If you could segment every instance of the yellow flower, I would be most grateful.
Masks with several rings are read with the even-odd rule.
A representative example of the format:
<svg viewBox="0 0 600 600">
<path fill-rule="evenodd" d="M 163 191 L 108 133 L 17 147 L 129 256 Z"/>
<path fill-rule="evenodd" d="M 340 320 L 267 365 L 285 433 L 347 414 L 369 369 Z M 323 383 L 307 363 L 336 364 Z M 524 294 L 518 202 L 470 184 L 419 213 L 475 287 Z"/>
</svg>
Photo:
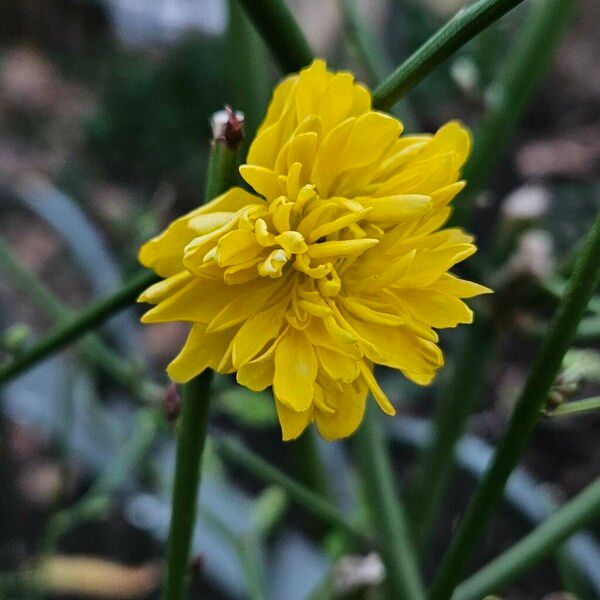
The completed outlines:
<svg viewBox="0 0 600 600">
<path fill-rule="evenodd" d="M 191 321 L 191 332 L 180 354 L 169 364 L 168 373 L 176 381 L 185 382 L 209 367 L 221 373 L 237 373 L 237 382 L 257 392 L 272 385 L 284 440 L 294 439 L 314 420 L 322 436 L 332 440 L 353 434 L 362 420 L 368 390 L 385 413 L 394 415 L 394 408 L 373 377 L 374 363 L 396 368 L 416 384 L 429 385 L 443 361 L 435 330 L 472 322 L 472 312 L 461 300 L 490 290 L 447 273 L 450 268 L 477 251 L 470 236 L 455 228 L 441 229 L 450 214 L 449 203 L 465 184 L 458 177 L 470 150 L 470 134 L 457 122 L 446 123 L 435 135 L 401 136 L 402 124 L 391 116 L 371 109 L 371 94 L 348 73 L 327 71 L 324 61 L 316 60 L 310 67 L 283 80 L 276 88 L 269 108 L 240 172 L 254 193 L 236 187 L 177 220 L 141 248 L 139 259 L 165 279 L 146 290 L 138 300 L 156 305 L 143 316 L 143 322 Z"/>
</svg>

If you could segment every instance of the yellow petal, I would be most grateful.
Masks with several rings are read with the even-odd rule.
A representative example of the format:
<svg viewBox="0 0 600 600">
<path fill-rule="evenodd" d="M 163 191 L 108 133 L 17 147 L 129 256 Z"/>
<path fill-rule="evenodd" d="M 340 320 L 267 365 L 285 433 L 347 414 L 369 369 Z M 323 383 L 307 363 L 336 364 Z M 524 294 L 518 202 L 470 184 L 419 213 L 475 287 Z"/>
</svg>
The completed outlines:
<svg viewBox="0 0 600 600">
<path fill-rule="evenodd" d="M 223 267 L 245 262 L 254 258 L 262 251 L 262 247 L 259 245 L 253 232 L 246 230 L 237 229 L 226 234 L 218 240 L 216 257 L 218 265 Z"/>
<path fill-rule="evenodd" d="M 299 77 L 295 74 L 285 77 L 275 88 L 267 112 L 265 119 L 258 129 L 259 134 L 279 120 L 286 109 L 286 107 L 290 105 L 294 98 L 295 90 Z"/>
<path fill-rule="evenodd" d="M 240 188 L 235 187 L 212 201 L 173 221 L 165 231 L 153 238 L 141 247 L 138 258 L 143 265 L 153 269 L 158 274 L 163 277 L 168 277 L 174 275 L 182 270 L 183 248 L 198 235 L 189 225 L 190 221 L 196 217 L 209 212 L 234 212 L 249 204 L 253 204 L 262 200 Z"/>
<path fill-rule="evenodd" d="M 360 370 L 366 384 L 382 411 L 391 416 L 395 415 L 395 409 L 383 391 L 378 384 L 371 370 L 363 361 L 359 363 Z"/>
<path fill-rule="evenodd" d="M 375 239 L 363 238 L 365 239 L 359 239 L 335 241 L 331 241 L 313 244 L 309 246 L 308 251 L 309 256 L 313 258 L 320 259 L 334 257 L 334 258 L 361 254 L 379 243 L 379 240 Z"/>
<path fill-rule="evenodd" d="M 359 342 L 365 354 L 371 361 L 397 369 L 419 385 L 428 385 L 432 380 L 437 370 L 443 363 L 443 358 L 441 352 L 434 342 L 423 339 L 401 327 L 388 327 L 372 323 L 365 323 L 347 314 L 345 316 L 360 338 Z M 363 342 L 368 342 L 364 346 Z"/>
<path fill-rule="evenodd" d="M 290 141 L 287 157 L 287 165 L 288 169 L 295 163 L 300 163 L 303 167 L 305 176 L 308 176 L 312 168 L 313 163 L 318 141 L 318 135 L 314 132 L 307 132 L 296 136 Z"/>
<path fill-rule="evenodd" d="M 311 180 L 315 185 L 318 190 L 321 197 L 327 197 L 329 194 L 330 187 L 338 173 L 337 166 L 341 154 L 347 142 L 348 138 L 356 120 L 355 118 L 349 118 L 333 128 L 326 136 L 319 149 L 317 158 L 315 162 L 311 176 Z"/>
<path fill-rule="evenodd" d="M 357 360 L 348 357 L 325 347 L 317 347 L 315 350 L 319 363 L 319 367 L 327 372 L 331 378 L 347 384 L 352 383 L 359 375 L 359 365 Z"/>
<path fill-rule="evenodd" d="M 320 434 L 327 440 L 334 440 L 346 437 L 354 433 L 363 419 L 368 388 L 361 378 L 354 385 L 343 385 L 343 392 L 333 392 L 329 391 L 325 393 L 325 400 L 329 406 L 334 406 L 334 412 L 332 413 L 315 409 L 314 416 Z"/>
<path fill-rule="evenodd" d="M 233 334 L 229 332 L 222 332 L 211 334 L 206 334 L 204 325 L 194 324 L 184 346 L 179 354 L 167 367 L 168 375 L 176 382 L 185 383 L 209 367 L 217 370 L 231 342 Z"/>
<path fill-rule="evenodd" d="M 277 198 L 282 192 L 277 180 L 277 175 L 271 170 L 264 167 L 246 164 L 239 167 L 239 171 L 244 180 L 259 194 L 269 200 Z"/>
<path fill-rule="evenodd" d="M 357 118 L 348 137 L 348 140 L 340 157 L 338 167 L 339 171 L 360 167 L 377 162 L 390 145 L 397 139 L 402 130 L 401 124 L 397 119 L 383 113 L 372 111 Z"/>
<path fill-rule="evenodd" d="M 301 122 L 307 117 L 313 114 L 317 113 L 320 99 L 326 88 L 328 81 L 334 76 L 326 70 L 326 66 L 324 60 L 316 59 L 309 67 L 302 70 L 299 75 L 299 79 L 296 97 L 296 109 L 297 121 Z"/>
<path fill-rule="evenodd" d="M 222 330 L 231 327 L 244 321 L 262 309 L 268 299 L 278 292 L 279 286 L 270 282 L 269 280 L 262 280 L 259 285 L 252 286 L 243 293 L 237 294 L 232 301 L 222 308 L 214 317 L 207 326 L 207 332 L 213 332 Z"/>
<path fill-rule="evenodd" d="M 246 291 L 247 286 L 236 289 L 230 286 L 225 285 L 223 281 L 208 279 L 193 278 L 190 282 L 169 296 L 143 315 L 142 323 L 155 323 L 173 321 L 188 321 L 208 323 L 228 304 L 232 301 L 235 296 Z"/>
<path fill-rule="evenodd" d="M 150 286 L 137 298 L 137 302 L 145 302 L 153 304 L 157 304 L 180 289 L 185 285 L 189 283 L 191 279 L 191 275 L 186 271 L 182 271 L 182 272 L 160 281 Z"/>
<path fill-rule="evenodd" d="M 273 343 L 263 354 L 251 361 L 247 362 L 240 366 L 237 372 L 236 378 L 239 383 L 253 391 L 261 391 L 273 384 L 275 369 L 275 354 L 277 343 Z"/>
<path fill-rule="evenodd" d="M 431 200 L 429 196 L 412 194 L 414 195 L 399 195 L 380 198 L 357 198 L 363 206 L 371 209 L 364 220 L 376 222 L 383 222 L 387 224 L 394 223 L 409 218 L 416 218 L 427 214 L 431 209 Z"/>
<path fill-rule="evenodd" d="M 353 105 L 354 99 L 354 93 L 353 76 L 348 73 L 336 73 L 330 80 L 320 101 L 319 107 L 318 111 L 321 117 L 323 125 L 323 131 L 326 133 L 334 126 L 343 121 L 348 115 Z"/>
<path fill-rule="evenodd" d="M 469 281 L 461 279 L 449 273 L 442 275 L 442 276 L 430 286 L 435 291 L 455 296 L 461 298 L 470 298 L 479 295 L 493 293 L 493 290 L 485 286 Z"/>
<path fill-rule="evenodd" d="M 233 363 L 236 368 L 254 358 L 263 348 L 270 341 L 278 336 L 283 325 L 284 321 L 285 308 L 289 301 L 287 297 L 282 301 L 276 304 L 267 310 L 257 313 L 244 322 L 237 333 L 234 339 L 233 350 Z"/>
<path fill-rule="evenodd" d="M 354 85 L 353 92 L 353 103 L 351 111 L 351 116 L 359 116 L 368 112 L 371 110 L 372 99 L 370 91 L 362 84 L 359 83 Z"/>
<path fill-rule="evenodd" d="M 275 374 L 273 383 L 274 391 L 278 399 L 290 409 L 300 412 L 305 411 L 312 405 L 313 392 L 318 366 L 317 359 L 312 346 L 304 334 L 291 326 L 282 336 L 277 346 L 275 354 Z"/>
<path fill-rule="evenodd" d="M 447 205 L 466 185 L 466 181 L 459 181 L 434 191 L 431 195 L 432 204 L 437 208 Z"/>
<path fill-rule="evenodd" d="M 282 437 L 283 441 L 289 441 L 298 438 L 310 423 L 312 419 L 313 412 L 312 408 L 302 412 L 298 412 L 290 409 L 276 399 L 276 407 L 278 416 L 282 431 Z"/>
<path fill-rule="evenodd" d="M 276 236 L 275 241 L 289 254 L 297 254 L 305 252 L 308 248 L 306 243 L 302 234 L 296 231 L 288 231 Z"/>
<path fill-rule="evenodd" d="M 401 296 L 404 308 L 416 319 L 433 327 L 440 328 L 450 328 L 462 323 L 467 324 L 473 322 L 473 313 L 466 304 L 454 296 L 434 292 L 432 289 L 425 290 L 404 290 Z"/>
</svg>

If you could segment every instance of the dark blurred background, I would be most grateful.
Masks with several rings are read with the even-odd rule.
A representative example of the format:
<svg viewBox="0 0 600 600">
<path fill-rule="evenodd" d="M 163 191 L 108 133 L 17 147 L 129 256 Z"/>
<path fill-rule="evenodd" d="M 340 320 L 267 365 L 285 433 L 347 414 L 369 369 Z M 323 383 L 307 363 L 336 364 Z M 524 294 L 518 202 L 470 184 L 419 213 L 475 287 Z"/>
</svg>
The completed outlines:
<svg viewBox="0 0 600 600">
<path fill-rule="evenodd" d="M 0 341 L 5 359 L 19 352 L 49 328 L 61 312 L 23 275 L 20 266 L 40 279 L 50 292 L 73 310 L 112 290 L 135 269 L 139 244 L 202 199 L 211 113 L 227 104 L 246 113 L 249 138 L 260 121 L 278 74 L 268 52 L 237 6 L 221 0 L 15 0 L 0 3 L 0 242 Z M 116 384 L 91 349 L 80 346 L 43 363 L 0 391 L 0 598 L 156 598 L 168 520 L 168 498 L 173 454 L 171 425 L 143 406 L 159 406 L 168 384 L 162 369 L 181 343 L 185 328 L 173 324 L 140 328 L 134 308 L 111 320 L 101 333 L 102 343 L 114 352 L 125 375 Z M 494 443 L 525 377 L 538 339 L 556 303 L 554 291 L 568 271 L 571 254 L 600 205 L 600 2 L 581 0 L 547 74 L 489 185 L 477 198 L 472 224 L 484 253 L 491 251 L 490 231 L 499 221 L 507 232 L 518 221 L 527 223 L 509 249 L 501 280 L 511 291 L 511 303 L 501 315 L 501 343 L 487 371 L 484 397 L 470 430 L 478 439 Z M 350 588 L 353 597 L 376 598 L 381 569 L 376 557 L 358 559 L 360 567 L 339 562 L 339 539 L 287 504 L 282 493 L 223 465 L 208 447 L 209 476 L 202 494 L 201 529 L 195 542 L 194 598 L 251 598 L 252 559 L 262 558 L 269 599 L 306 599 L 329 574 L 341 589 L 351 573 L 363 573 Z M 484 563 L 528 530 L 545 498 L 561 503 L 600 474 L 599 416 L 543 422 L 524 461 L 532 479 L 523 490 L 529 506 L 507 503 L 491 528 L 479 561 Z M 474 40 L 411 92 L 402 110 L 409 131 L 432 131 L 451 117 L 475 125 L 505 59 L 510 42 L 529 9 L 529 1 Z M 217 383 L 215 426 L 242 434 L 250 445 L 303 481 L 315 485 L 297 457 L 315 449 L 335 474 L 335 497 L 346 510 L 362 511 L 344 444 L 326 444 L 311 437 L 282 447 L 269 395 L 251 394 L 222 377 Z M 460 0 L 371 0 L 356 3 L 377 48 L 376 67 L 384 71 L 402 60 L 460 7 Z M 298 0 L 291 5 L 315 52 L 335 68 L 349 68 L 370 85 L 376 84 L 372 66 L 360 64 L 360 53 L 346 32 L 339 2 Z M 415 441 L 432 406 L 433 390 L 413 387 L 386 373 L 383 379 L 400 410 L 393 449 L 399 472 L 409 481 Z M 581 397 L 598 393 L 600 377 L 600 308 L 597 301 L 569 361 Z M 549 560 L 506 592 L 506 599 L 557 599 L 565 581 L 558 566 Z M 427 568 L 432 569 L 472 486 L 472 475 L 462 475 L 455 484 Z M 600 555 L 593 542 L 581 559 L 595 561 Z M 586 581 L 588 597 L 598 597 Z"/>
</svg>

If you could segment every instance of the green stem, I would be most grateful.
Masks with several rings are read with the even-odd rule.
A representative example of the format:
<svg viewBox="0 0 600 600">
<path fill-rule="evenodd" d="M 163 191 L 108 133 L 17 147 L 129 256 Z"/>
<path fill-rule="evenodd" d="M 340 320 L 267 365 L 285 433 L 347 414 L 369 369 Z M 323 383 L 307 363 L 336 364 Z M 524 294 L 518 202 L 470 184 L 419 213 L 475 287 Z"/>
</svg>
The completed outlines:
<svg viewBox="0 0 600 600">
<path fill-rule="evenodd" d="M 362 424 L 353 440 L 356 455 L 372 519 L 377 532 L 381 555 L 386 567 L 386 581 L 391 599 L 418 600 L 424 597 L 424 590 L 421 581 L 415 554 L 412 546 L 405 514 L 401 503 L 396 493 L 385 435 L 380 423 L 380 417 L 374 404 L 370 401 Z"/>
<path fill-rule="evenodd" d="M 422 453 L 416 470 L 417 476 L 410 504 L 411 523 L 415 536 L 417 546 L 423 555 L 436 524 L 451 478 L 455 464 L 454 451 L 457 441 L 464 432 L 469 417 L 475 408 L 484 380 L 485 366 L 494 349 L 497 338 L 493 322 L 490 318 L 480 315 L 469 331 L 462 332 L 461 348 L 454 371 L 438 395 L 431 441 Z"/>
<path fill-rule="evenodd" d="M 163 600 L 183 600 L 188 586 L 188 571 L 193 528 L 195 523 L 202 467 L 201 462 L 205 442 L 209 411 L 212 371 L 205 370 L 183 386 L 181 415 L 178 421 L 176 463 L 173 488 L 172 511 L 166 561 L 166 570 L 162 593 Z M 229 188 L 237 172 L 238 152 L 244 136 L 237 119 L 230 114 L 227 124 L 212 120 L 213 134 L 204 201 L 208 202 L 224 192 Z"/>
<path fill-rule="evenodd" d="M 328 501 L 296 481 L 248 449 L 239 441 L 225 437 L 213 437 L 212 440 L 217 452 L 224 460 L 248 471 L 266 483 L 279 485 L 289 496 L 291 500 L 316 516 L 345 532 L 358 544 L 362 546 L 373 543 L 358 527 L 348 521 L 342 513 Z"/>
<path fill-rule="evenodd" d="M 432 585 L 429 598 L 433 600 L 449 599 L 468 563 L 490 517 L 501 498 L 505 484 L 527 444 L 547 399 L 548 395 L 561 366 L 563 358 L 576 331 L 577 326 L 585 311 L 588 302 L 600 280 L 600 212 L 596 217 L 582 251 L 575 264 L 569 285 L 549 327 L 548 333 L 541 345 L 523 390 L 515 406 L 505 433 L 499 443 L 493 460 L 479 484 L 463 516 Z"/>
<path fill-rule="evenodd" d="M 181 416 L 178 423 L 176 465 L 173 489 L 172 514 L 167 551 L 165 578 L 162 595 L 163 600 L 183 600 L 188 584 L 188 574 L 191 543 L 197 508 L 197 501 L 200 483 L 201 468 L 200 464 L 205 442 L 209 408 L 209 399 L 212 371 L 206 370 L 183 387 Z"/>
<path fill-rule="evenodd" d="M 373 105 L 382 110 L 388 110 L 408 91 L 418 84 L 422 79 L 438 65 L 444 61 L 475 36 L 523 1 L 521 0 L 481 0 L 461 10 L 419 48 L 405 61 L 384 81 L 375 90 L 373 96 Z"/>
<path fill-rule="evenodd" d="M 158 277 L 151 271 L 142 271 L 111 295 L 93 302 L 86 309 L 75 315 L 62 324 L 57 325 L 54 331 L 38 343 L 19 356 L 8 365 L 0 368 L 0 385 L 9 381 L 36 363 L 62 348 L 82 335 L 100 324 L 115 313 L 131 304 L 142 291 L 154 282 L 158 281 Z"/>
<path fill-rule="evenodd" d="M 230 149 L 226 144 L 219 141 L 212 142 L 211 151 L 209 155 L 205 195 L 207 202 L 222 194 L 234 184 L 237 175 L 238 159 L 238 154 L 237 149 Z"/>
<path fill-rule="evenodd" d="M 485 362 L 492 350 L 496 336 L 491 322 L 477 321 L 467 334 L 466 346 L 460 357 L 456 370 L 448 385 L 444 387 L 437 404 L 432 443 L 422 455 L 416 489 L 412 504 L 418 536 L 418 543 L 421 550 L 425 548 L 432 530 L 451 476 L 454 446 L 464 430 L 481 387 Z M 566 16 L 564 9 L 557 12 L 556 2 L 552 0 L 546 3 L 540 3 L 530 14 L 517 42 L 516 49 L 509 55 L 508 66 L 494 86 L 502 92 L 498 95 L 502 100 L 487 111 L 475 137 L 475 150 L 464 177 L 469 181 L 468 196 L 463 195 L 455 207 L 455 221 L 464 222 L 468 214 L 469 203 L 484 180 L 481 176 L 483 165 L 492 166 L 498 158 L 496 141 L 499 136 L 506 134 L 506 122 L 515 123 L 520 113 L 514 113 L 512 98 L 518 96 L 517 103 L 522 111 L 529 100 L 539 79 L 538 71 L 531 69 L 540 67 L 547 61 L 562 29 Z M 549 22 L 552 26 L 547 34 L 544 28 Z M 498 262 L 499 256 L 495 256 L 494 263 Z"/>
<path fill-rule="evenodd" d="M 303 34 L 290 11 L 282 0 L 238 0 L 257 29 L 267 44 L 282 70 L 286 73 L 298 71 L 312 62 L 313 54 Z"/>
<path fill-rule="evenodd" d="M 143 402 L 154 403 L 160 396 L 160 387 L 144 379 L 135 364 L 128 362 L 103 343 L 100 337 L 90 332 L 79 344 L 79 349 L 84 360 L 98 367 L 115 381 Z M 62 303 L 59 298 L 17 260 L 7 243 L 0 237 L 0 263 L 11 279 L 14 285 L 25 293 L 31 301 L 38 309 L 43 311 L 58 324 L 67 322 L 74 315 L 73 311 Z"/>
<path fill-rule="evenodd" d="M 590 412 L 595 412 L 600 410 L 600 396 L 598 396 L 576 401 L 566 402 L 551 410 L 544 411 L 544 415 L 548 417 L 559 417 L 572 416 Z"/>
<path fill-rule="evenodd" d="M 521 119 L 549 65 L 558 41 L 565 29 L 573 8 L 573 0 L 541 0 L 534 2 L 526 21 L 517 38 L 498 79 L 490 88 L 490 102 L 475 132 L 473 152 L 463 175 L 469 185 L 456 204 L 452 220 L 453 224 L 462 225 L 467 222 L 474 197 L 488 180 L 493 168 L 501 159 Z"/>
<path fill-rule="evenodd" d="M 491 593 L 500 591 L 503 586 L 514 581 L 522 574 L 536 565 L 573 534 L 584 526 L 600 513 L 600 479 L 597 479 L 528 535 L 460 585 L 452 597 L 453 600 L 478 600 Z"/>
</svg>

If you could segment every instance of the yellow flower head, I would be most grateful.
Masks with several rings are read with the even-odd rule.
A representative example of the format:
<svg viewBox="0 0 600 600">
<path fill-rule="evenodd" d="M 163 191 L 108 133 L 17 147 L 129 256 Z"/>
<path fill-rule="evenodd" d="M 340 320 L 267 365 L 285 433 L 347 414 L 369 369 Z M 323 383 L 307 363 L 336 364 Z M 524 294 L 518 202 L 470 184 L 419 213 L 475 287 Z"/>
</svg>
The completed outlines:
<svg viewBox="0 0 600 600">
<path fill-rule="evenodd" d="M 185 382 L 209 367 L 221 373 L 237 373 L 238 382 L 256 392 L 272 385 L 284 440 L 296 438 L 312 420 L 326 439 L 337 439 L 353 433 L 361 422 L 368 390 L 387 415 L 396 412 L 372 375 L 374 363 L 396 368 L 417 384 L 428 385 L 443 362 L 435 329 L 472 322 L 472 311 L 460 300 L 487 292 L 487 288 L 448 274 L 449 269 L 475 252 L 471 237 L 456 228 L 440 229 L 450 215 L 449 203 L 465 184 L 457 179 L 470 150 L 470 134 L 457 122 L 446 123 L 435 135 L 401 136 L 402 125 L 397 119 L 371 109 L 371 94 L 348 73 L 327 72 L 324 61 L 316 60 L 310 67 L 283 80 L 275 89 L 269 109 L 240 171 L 253 193 L 236 187 L 177 220 L 141 248 L 139 260 L 165 279 L 146 290 L 138 300 L 156 305 L 143 316 L 143 322 L 191 321 L 191 332 L 180 354 L 169 364 L 168 373 L 176 381 Z"/>
</svg>

